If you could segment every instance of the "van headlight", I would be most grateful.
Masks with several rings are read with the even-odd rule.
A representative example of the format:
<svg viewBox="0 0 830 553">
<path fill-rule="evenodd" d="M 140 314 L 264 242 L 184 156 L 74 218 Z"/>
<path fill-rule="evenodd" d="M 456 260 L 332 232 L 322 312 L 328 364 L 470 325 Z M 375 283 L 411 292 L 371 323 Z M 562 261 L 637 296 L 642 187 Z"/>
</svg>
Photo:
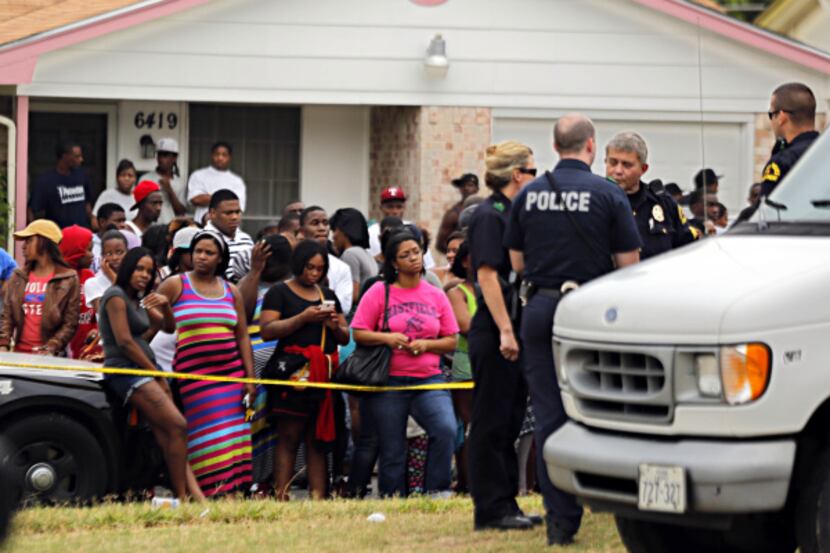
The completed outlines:
<svg viewBox="0 0 830 553">
<path fill-rule="evenodd" d="M 695 366 L 698 390 L 701 395 L 706 397 L 721 398 L 723 390 L 717 356 L 714 354 L 704 353 L 695 355 Z"/>
<path fill-rule="evenodd" d="M 562 351 L 562 343 L 558 340 L 553 340 L 553 351 L 554 363 L 556 370 L 558 370 L 558 383 L 561 387 L 567 385 L 568 380 L 565 365 L 565 360 Z"/>
<path fill-rule="evenodd" d="M 698 353 L 694 359 L 698 391 L 702 397 L 722 398 L 732 405 L 744 404 L 758 399 L 765 391 L 769 380 L 771 360 L 770 349 L 763 343 L 748 343 L 721 347 L 718 356 L 713 353 Z"/>
<path fill-rule="evenodd" d="M 769 347 L 761 343 L 749 343 L 731 346 L 725 346 L 720 349 L 720 365 L 724 396 L 728 403 L 734 405 L 747 403 L 758 399 L 766 390 L 769 380 L 771 365 L 771 353 Z"/>
</svg>

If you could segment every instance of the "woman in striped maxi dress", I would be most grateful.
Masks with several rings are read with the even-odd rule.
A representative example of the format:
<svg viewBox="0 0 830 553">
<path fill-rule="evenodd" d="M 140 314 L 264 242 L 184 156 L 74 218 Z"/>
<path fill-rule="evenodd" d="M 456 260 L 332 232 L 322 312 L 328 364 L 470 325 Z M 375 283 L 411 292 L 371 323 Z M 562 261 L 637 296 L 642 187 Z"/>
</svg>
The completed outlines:
<svg viewBox="0 0 830 553">
<path fill-rule="evenodd" d="M 214 376 L 253 377 L 252 353 L 241 296 L 236 288 L 222 279 L 230 258 L 227 246 L 221 236 L 213 231 L 201 231 L 193 239 L 191 246 L 194 270 L 165 280 L 159 290 L 168 297 L 172 305 L 177 329 L 177 348 L 173 371 Z M 246 395 L 253 401 L 256 389 L 253 385 L 190 380 L 181 382 L 180 391 L 188 426 L 188 460 L 201 489 L 207 497 L 249 490 L 251 483 L 251 431 L 242 401 Z"/>
</svg>

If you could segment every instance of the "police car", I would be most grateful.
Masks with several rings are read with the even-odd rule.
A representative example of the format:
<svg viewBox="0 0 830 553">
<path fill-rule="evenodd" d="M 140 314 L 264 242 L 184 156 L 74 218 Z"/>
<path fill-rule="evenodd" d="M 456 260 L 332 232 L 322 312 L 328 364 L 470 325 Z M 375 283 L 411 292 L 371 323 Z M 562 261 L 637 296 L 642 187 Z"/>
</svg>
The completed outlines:
<svg viewBox="0 0 830 553">
<path fill-rule="evenodd" d="M 102 384 L 102 374 L 82 369 L 101 367 L 91 363 L 67 359 L 15 353 L 0 353 L 0 472 L 5 480 L 3 497 L 15 504 L 81 502 L 124 491 L 128 487 L 147 489 L 156 483 L 164 467 L 163 460 L 150 431 L 142 426 L 129 423 L 130 412 L 108 395 Z M 78 368 L 71 371 L 27 367 L 45 364 Z"/>
<path fill-rule="evenodd" d="M 727 232 L 593 281 L 562 300 L 556 313 L 554 348 L 563 403 L 571 420 L 545 442 L 544 453 L 549 474 L 556 486 L 575 494 L 594 509 L 614 512 L 622 540 L 630 552 L 738 551 L 769 552 L 830 552 L 830 133 L 824 133 L 752 218 Z"/>
</svg>

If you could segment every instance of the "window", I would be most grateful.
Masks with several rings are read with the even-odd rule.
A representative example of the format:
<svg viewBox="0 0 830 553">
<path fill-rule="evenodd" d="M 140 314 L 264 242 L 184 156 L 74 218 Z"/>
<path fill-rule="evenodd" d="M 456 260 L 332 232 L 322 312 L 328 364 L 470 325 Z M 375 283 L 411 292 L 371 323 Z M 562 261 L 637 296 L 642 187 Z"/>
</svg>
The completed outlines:
<svg viewBox="0 0 830 553">
<path fill-rule="evenodd" d="M 299 196 L 300 126 L 300 107 L 218 105 L 214 104 L 191 104 L 189 112 L 190 127 L 189 138 L 189 172 L 210 165 L 210 146 L 218 141 L 228 142 L 234 150 L 230 169 L 241 176 L 246 184 L 247 201 L 243 221 L 244 231 L 254 234 L 268 222 L 278 219 L 282 208 L 286 203 Z"/>
</svg>

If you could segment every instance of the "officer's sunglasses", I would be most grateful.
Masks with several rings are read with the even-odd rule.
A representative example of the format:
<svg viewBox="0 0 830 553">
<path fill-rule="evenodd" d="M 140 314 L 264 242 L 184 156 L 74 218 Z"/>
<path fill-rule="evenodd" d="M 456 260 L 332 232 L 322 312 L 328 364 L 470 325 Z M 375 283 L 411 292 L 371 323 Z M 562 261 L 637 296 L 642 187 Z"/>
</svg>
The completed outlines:
<svg viewBox="0 0 830 553">
<path fill-rule="evenodd" d="M 771 120 L 781 112 L 789 113 L 793 113 L 791 111 L 783 109 L 776 109 L 776 110 L 768 112 L 768 116 L 770 120 Z"/>
<path fill-rule="evenodd" d="M 532 176 L 536 176 L 537 174 L 537 168 L 530 168 L 522 167 L 518 169 L 520 173 L 527 174 Z"/>
</svg>

